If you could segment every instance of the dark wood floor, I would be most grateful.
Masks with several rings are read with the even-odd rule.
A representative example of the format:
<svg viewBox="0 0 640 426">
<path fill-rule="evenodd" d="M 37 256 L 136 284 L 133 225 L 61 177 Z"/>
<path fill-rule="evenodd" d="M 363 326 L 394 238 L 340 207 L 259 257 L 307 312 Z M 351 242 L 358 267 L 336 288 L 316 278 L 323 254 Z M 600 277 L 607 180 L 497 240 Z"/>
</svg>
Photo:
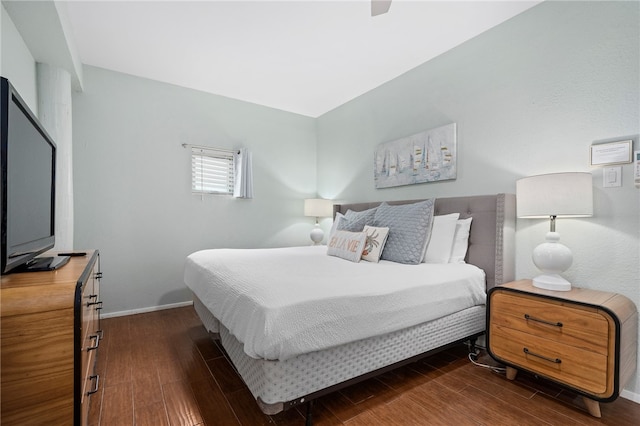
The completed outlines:
<svg viewBox="0 0 640 426">
<path fill-rule="evenodd" d="M 192 307 L 187 307 L 103 320 L 104 338 L 101 342 L 98 356 L 97 369 L 100 376 L 100 390 L 91 398 L 90 425 L 151 425 L 304 425 L 303 414 L 295 409 L 269 417 L 261 412 L 247 389 L 201 325 Z M 514 382 L 507 381 L 503 375 L 471 364 L 467 358 L 465 346 L 460 346 L 319 399 L 314 408 L 315 425 L 571 425 L 637 425 L 640 418 L 640 405 L 619 397 L 614 403 L 602 404 L 602 419 L 595 419 L 587 413 L 580 397 L 532 376 L 520 373 Z"/>
</svg>

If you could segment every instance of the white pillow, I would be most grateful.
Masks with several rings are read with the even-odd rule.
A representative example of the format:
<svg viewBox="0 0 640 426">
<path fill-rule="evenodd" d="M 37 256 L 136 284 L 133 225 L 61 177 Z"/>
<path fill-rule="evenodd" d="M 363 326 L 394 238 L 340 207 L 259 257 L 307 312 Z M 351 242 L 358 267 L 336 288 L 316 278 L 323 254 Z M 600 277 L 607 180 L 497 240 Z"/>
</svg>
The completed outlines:
<svg viewBox="0 0 640 426">
<path fill-rule="evenodd" d="M 367 235 L 363 232 L 352 232 L 339 230 L 330 235 L 327 245 L 327 255 L 339 257 L 356 263 L 360 261 L 365 244 Z"/>
<path fill-rule="evenodd" d="M 451 256 L 457 221 L 459 217 L 459 213 L 451 213 L 453 214 L 442 215 L 434 217 L 431 235 L 423 262 L 426 263 L 448 263 Z"/>
<path fill-rule="evenodd" d="M 470 233 L 470 228 L 472 220 L 472 216 L 465 219 L 461 219 L 457 221 L 453 247 L 449 263 L 466 263 L 464 261 L 468 248 L 468 241 Z"/>
<path fill-rule="evenodd" d="M 339 212 L 337 212 L 334 218 L 332 226 L 329 233 L 329 237 L 335 233 L 338 229 L 338 225 L 340 221 L 341 222 L 345 216 Z"/>
</svg>

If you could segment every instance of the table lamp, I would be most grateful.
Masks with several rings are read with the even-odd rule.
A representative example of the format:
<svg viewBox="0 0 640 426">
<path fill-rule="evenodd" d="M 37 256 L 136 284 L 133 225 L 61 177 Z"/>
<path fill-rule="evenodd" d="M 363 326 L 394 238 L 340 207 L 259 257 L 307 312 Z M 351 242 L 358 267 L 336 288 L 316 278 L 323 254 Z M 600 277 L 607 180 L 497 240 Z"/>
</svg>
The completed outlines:
<svg viewBox="0 0 640 426">
<path fill-rule="evenodd" d="M 560 236 L 555 230 L 555 224 L 556 218 L 567 217 L 588 217 L 593 215 L 593 200 L 592 177 L 590 173 L 584 172 L 566 172 L 540 175 L 528 177 L 517 180 L 516 184 L 517 206 L 517 217 L 522 218 L 550 218 L 550 231 L 546 235 L 546 242 L 539 245 L 533 250 L 533 262 L 543 273 L 533 279 L 533 285 L 539 288 L 556 291 L 571 291 L 571 283 L 559 275 L 571 266 L 573 260 L 573 256 L 570 249 L 559 242 Z"/>
<path fill-rule="evenodd" d="M 305 199 L 304 206 L 304 215 L 307 216 L 316 218 L 315 226 L 310 233 L 310 237 L 315 246 L 321 244 L 324 236 L 324 232 L 319 225 L 319 217 L 330 217 L 333 213 L 333 204 L 331 200 L 323 199 Z"/>
</svg>

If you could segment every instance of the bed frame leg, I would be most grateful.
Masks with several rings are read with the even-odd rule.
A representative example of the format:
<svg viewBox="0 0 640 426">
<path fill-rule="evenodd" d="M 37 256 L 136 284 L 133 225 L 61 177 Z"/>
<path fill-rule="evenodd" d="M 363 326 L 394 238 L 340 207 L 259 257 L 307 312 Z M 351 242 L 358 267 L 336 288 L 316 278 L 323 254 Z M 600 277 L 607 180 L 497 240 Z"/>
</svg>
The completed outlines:
<svg viewBox="0 0 640 426">
<path fill-rule="evenodd" d="M 475 361 L 475 358 L 476 360 L 478 356 L 478 352 L 476 347 L 477 337 L 474 337 L 469 340 L 469 353 Z"/>
<path fill-rule="evenodd" d="M 307 411 L 306 415 L 305 426 L 312 426 L 313 421 L 312 418 L 312 412 L 314 400 L 311 400 L 307 402 Z"/>
</svg>

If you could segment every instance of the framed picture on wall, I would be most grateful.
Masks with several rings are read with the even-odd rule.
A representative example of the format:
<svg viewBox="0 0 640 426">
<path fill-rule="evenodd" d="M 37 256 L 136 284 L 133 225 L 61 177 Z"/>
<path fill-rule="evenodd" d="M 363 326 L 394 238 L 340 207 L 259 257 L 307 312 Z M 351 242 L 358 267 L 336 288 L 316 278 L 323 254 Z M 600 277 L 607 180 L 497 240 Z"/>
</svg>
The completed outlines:
<svg viewBox="0 0 640 426">
<path fill-rule="evenodd" d="M 376 188 L 383 188 L 446 180 L 455 180 L 457 175 L 456 160 L 456 122 L 447 125 L 418 133 L 413 135 L 378 145 L 374 154 L 374 179 Z"/>
<path fill-rule="evenodd" d="M 600 166 L 622 164 L 632 163 L 632 140 L 626 140 L 624 141 L 619 141 L 606 143 L 592 144 L 590 153 L 591 163 L 592 166 Z"/>
</svg>

